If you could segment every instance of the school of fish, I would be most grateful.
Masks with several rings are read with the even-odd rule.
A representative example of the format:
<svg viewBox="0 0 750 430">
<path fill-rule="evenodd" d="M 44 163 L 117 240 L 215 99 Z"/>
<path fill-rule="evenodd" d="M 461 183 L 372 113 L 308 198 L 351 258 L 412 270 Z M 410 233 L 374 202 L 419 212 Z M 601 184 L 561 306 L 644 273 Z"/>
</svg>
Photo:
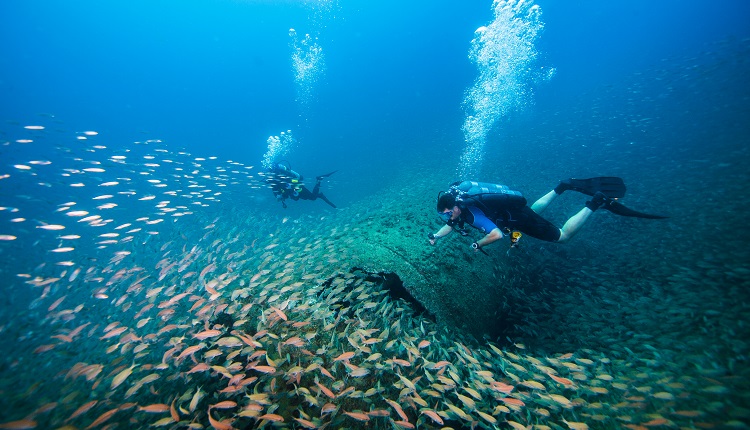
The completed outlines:
<svg viewBox="0 0 750 430">
<path fill-rule="evenodd" d="M 657 324 L 664 331 L 681 329 L 680 307 L 634 290 L 629 304 L 609 288 L 610 283 L 628 284 L 626 279 L 613 280 L 585 266 L 565 284 L 591 285 L 586 289 L 506 289 L 505 296 L 514 304 L 503 315 L 519 322 L 511 342 L 498 343 L 472 335 L 446 317 L 445 303 L 425 301 L 436 318 L 417 313 L 409 304 L 393 296 L 383 275 L 357 268 L 373 262 L 391 269 L 362 243 L 372 228 L 387 235 L 384 223 L 362 206 L 325 216 L 303 216 L 291 223 L 273 213 L 245 213 L 251 193 L 268 194 L 262 174 L 249 165 L 176 151 L 158 140 L 138 142 L 127 148 L 109 149 L 98 132 L 86 131 L 71 137 L 35 124 L 24 126 L 29 135 L 5 144 L 3 153 L 16 146 L 55 143 L 47 159 L 7 161 L 0 166 L 2 279 L 7 299 L 0 316 L 0 339 L 3 343 L 0 429 L 63 428 L 255 428 L 512 428 L 516 429 L 659 428 L 746 428 L 748 372 L 740 361 L 718 366 L 714 352 L 688 344 L 672 345 L 649 334 Z M 422 237 L 422 231 L 392 237 L 391 253 L 408 255 L 412 247 L 425 247 L 424 241 L 398 245 L 398 237 Z M 715 311 L 701 313 L 685 302 L 685 317 L 724 324 Z M 672 282 L 702 282 L 693 270 L 668 275 Z M 424 279 L 436 263 L 415 261 L 409 263 Z M 747 303 L 726 303 L 740 315 L 748 314 Z M 728 276 L 747 280 L 747 273 L 738 268 Z M 746 344 L 735 344 L 737 356 L 747 351 Z M 504 280 L 517 286 L 525 277 Z M 612 314 L 628 321 L 617 325 Z M 595 336 L 587 332 L 600 323 Z M 705 271 L 716 269 L 707 261 Z"/>
</svg>

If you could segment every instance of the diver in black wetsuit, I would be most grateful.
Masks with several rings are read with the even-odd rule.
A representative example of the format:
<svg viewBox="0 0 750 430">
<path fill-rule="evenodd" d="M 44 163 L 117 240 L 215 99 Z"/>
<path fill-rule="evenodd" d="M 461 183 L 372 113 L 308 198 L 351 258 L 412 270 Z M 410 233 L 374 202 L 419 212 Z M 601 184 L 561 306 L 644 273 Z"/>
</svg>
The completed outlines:
<svg viewBox="0 0 750 430">
<path fill-rule="evenodd" d="M 295 201 L 300 200 L 315 200 L 319 198 L 335 209 L 337 207 L 323 194 L 319 190 L 322 180 L 336 172 L 336 171 L 316 177 L 316 183 L 312 192 L 302 184 L 303 178 L 300 174 L 290 168 L 290 166 L 279 163 L 274 163 L 269 170 L 269 174 L 266 180 L 277 200 L 281 202 L 283 207 L 287 208 L 285 201 L 288 198 Z"/>
<path fill-rule="evenodd" d="M 611 177 L 599 177 L 587 179 L 570 179 L 562 181 L 557 187 L 538 200 L 530 207 L 526 205 L 526 199 L 517 191 L 510 190 L 508 186 L 467 181 L 453 183 L 448 192 L 438 194 L 437 213 L 446 224 L 438 232 L 427 235 L 432 245 L 437 239 L 448 234 L 455 228 L 463 235 L 468 235 L 463 227 L 466 223 L 486 234 L 483 238 L 471 244 L 473 249 L 484 252 L 481 248 L 504 237 L 503 231 L 511 235 L 511 246 L 515 245 L 522 232 L 540 240 L 563 243 L 569 241 L 582 227 L 594 211 L 601 208 L 622 216 L 656 219 L 667 218 L 659 215 L 652 215 L 634 211 L 616 201 L 625 195 L 625 186 L 621 178 Z M 568 189 L 593 196 L 580 211 L 559 228 L 539 215 L 554 199 Z"/>
</svg>

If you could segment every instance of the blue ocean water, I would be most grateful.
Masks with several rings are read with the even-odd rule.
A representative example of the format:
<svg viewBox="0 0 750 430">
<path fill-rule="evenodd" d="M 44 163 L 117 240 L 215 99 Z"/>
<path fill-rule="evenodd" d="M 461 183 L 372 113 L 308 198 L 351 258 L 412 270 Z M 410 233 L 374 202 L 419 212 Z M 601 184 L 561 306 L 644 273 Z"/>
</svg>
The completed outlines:
<svg viewBox="0 0 750 430">
<path fill-rule="evenodd" d="M 69 220 L 60 209 L 114 214 L 119 230 L 101 229 L 92 234 L 90 224 L 70 222 L 63 233 L 93 240 L 76 242 L 76 258 L 88 258 L 92 271 L 86 283 L 103 273 L 101 283 L 115 282 L 107 268 L 117 264 L 100 259 L 98 252 L 107 232 L 125 233 L 140 227 L 126 217 L 143 213 L 142 230 L 131 233 L 143 253 L 128 254 L 135 267 L 155 267 L 154 255 L 186 253 L 200 237 L 195 228 L 173 229 L 170 216 L 197 216 L 205 226 L 211 222 L 214 196 L 239 217 L 252 218 L 259 210 L 283 217 L 287 227 L 307 213 L 326 218 L 331 212 L 322 202 L 294 202 L 284 211 L 265 188 L 227 192 L 217 186 L 258 171 L 269 146 L 269 137 L 291 132 L 295 140 L 283 157 L 310 182 L 315 175 L 338 170 L 324 185 L 324 193 L 342 209 L 358 203 L 384 209 L 378 193 L 389 187 L 410 190 L 397 182 L 407 172 L 435 178 L 435 194 L 457 176 L 465 148 L 466 94 L 477 81 L 478 67 L 469 57 L 473 42 L 496 18 L 490 2 L 345 2 L 341 1 L 79 2 L 10 0 L 0 4 L 0 120 L 0 173 L 12 178 L 0 180 L 1 232 L 18 238 L 0 242 L 3 260 L 0 276 L 10 293 L 3 298 L 3 318 L 32 310 L 28 321 L 9 323 L 8 334 L 36 348 L 44 331 L 32 319 L 66 291 L 19 287 L 18 274 L 46 273 L 70 254 L 50 251 L 70 244 L 39 227 Z M 747 266 L 742 249 L 750 234 L 745 222 L 741 194 L 748 181 L 745 165 L 748 160 L 750 90 L 746 78 L 750 63 L 750 5 L 743 1 L 646 2 L 641 0 L 613 4 L 593 1 L 558 2 L 538 1 L 543 27 L 531 44 L 537 56 L 517 72 L 517 104 L 489 125 L 475 179 L 510 184 L 532 198 L 544 194 L 562 178 L 613 175 L 627 178 L 628 206 L 673 217 L 661 224 L 597 217 L 570 252 L 573 261 L 620 248 L 627 265 L 618 271 L 633 279 L 657 272 L 660 265 L 686 267 L 686 284 L 699 290 L 700 274 L 727 285 L 727 291 L 747 283 Z M 164 204 L 163 223 L 153 213 L 153 205 L 162 200 L 160 184 L 164 190 L 207 191 Z M 731 362 L 743 362 L 747 348 L 728 334 L 721 347 Z M 308 81 L 295 80 L 294 53 L 311 62 L 310 47 L 322 50 L 318 62 L 305 63 Z M 533 2 L 506 2 L 522 23 Z M 249 234 L 262 241 L 277 234 L 278 226 L 264 225 Z M 109 192 L 111 180 L 135 194 L 92 200 Z M 86 272 L 63 274 L 70 287 L 83 288 Z M 558 223 L 570 215 L 570 207 L 551 208 L 550 216 Z M 651 280 L 661 286 L 683 279 L 672 273 Z M 425 223 L 432 222 L 432 203 L 424 207 Z M 110 201 L 119 201 L 119 207 L 94 210 Z M 91 315 L 106 318 L 106 309 L 100 305 Z M 32 373 L 22 374 L 23 383 L 34 384 Z M 414 196 L 396 196 L 396 205 Z M 696 331 L 712 329 L 696 323 Z M 541 255 L 544 247 L 529 245 Z M 568 276 L 576 268 L 561 268 Z"/>
<path fill-rule="evenodd" d="M 266 137 L 293 128 L 301 142 L 293 161 L 301 170 L 328 171 L 345 162 L 355 163 L 374 158 L 383 162 L 372 169 L 386 169 L 396 149 L 407 146 L 417 153 L 430 150 L 433 141 L 447 135 L 451 146 L 462 147 L 461 136 L 455 134 L 462 122 L 461 100 L 478 71 L 466 58 L 474 29 L 492 22 L 491 4 L 480 2 L 460 5 L 449 2 L 372 3 L 239 1 L 131 3 L 10 1 L 3 4 L 2 117 L 18 121 L 40 113 L 52 113 L 74 130 L 93 124 L 104 133 L 122 141 L 138 140 L 145 133 L 190 149 L 210 147 L 215 154 L 252 163 L 263 153 Z M 711 2 L 634 2 L 612 5 L 584 1 L 563 5 L 541 3 L 545 31 L 536 44 L 540 57 L 536 66 L 554 67 L 558 73 L 553 80 L 535 88 L 534 101 L 565 104 L 569 98 L 598 86 L 615 84 L 628 76 L 674 58 L 685 58 L 707 49 L 706 44 L 729 39 L 740 40 L 747 36 L 748 7 L 741 1 Z M 325 54 L 326 69 L 315 91 L 316 102 L 304 116 L 295 100 L 288 31 L 291 27 L 319 38 Z"/>
</svg>

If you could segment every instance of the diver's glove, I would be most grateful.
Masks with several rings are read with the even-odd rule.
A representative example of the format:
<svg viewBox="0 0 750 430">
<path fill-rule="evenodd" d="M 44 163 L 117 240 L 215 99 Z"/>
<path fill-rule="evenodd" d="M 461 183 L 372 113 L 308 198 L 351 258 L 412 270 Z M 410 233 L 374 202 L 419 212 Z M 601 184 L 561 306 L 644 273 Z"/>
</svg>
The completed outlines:
<svg viewBox="0 0 750 430">
<path fill-rule="evenodd" d="M 428 233 L 428 239 L 431 245 L 434 245 L 438 237 L 436 236 L 432 233 Z"/>
</svg>

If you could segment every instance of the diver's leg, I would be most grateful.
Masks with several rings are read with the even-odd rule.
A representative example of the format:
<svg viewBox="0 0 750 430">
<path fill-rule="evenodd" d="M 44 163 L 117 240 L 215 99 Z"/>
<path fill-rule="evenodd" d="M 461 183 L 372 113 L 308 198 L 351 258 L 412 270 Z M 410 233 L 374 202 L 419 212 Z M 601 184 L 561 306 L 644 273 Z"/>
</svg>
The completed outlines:
<svg viewBox="0 0 750 430">
<path fill-rule="evenodd" d="M 314 194 L 316 193 L 312 193 L 305 187 L 303 185 L 297 193 L 297 199 L 308 200 L 314 200 L 318 197 Z"/>
<path fill-rule="evenodd" d="M 308 190 L 308 193 L 310 193 L 309 200 L 314 200 L 319 198 L 321 199 L 331 206 L 331 207 L 336 208 L 335 204 L 334 204 L 329 200 L 325 196 L 324 194 L 320 193 L 319 189 L 321 184 L 320 180 L 318 180 L 311 194 Z"/>
<path fill-rule="evenodd" d="M 559 241 L 561 233 L 560 229 L 552 223 L 526 206 L 518 210 L 514 210 L 510 212 L 510 220 L 504 223 L 505 227 L 522 232 L 537 239 L 551 242 L 555 242 Z"/>
<path fill-rule="evenodd" d="M 567 221 L 560 230 L 561 234 L 558 242 L 564 243 L 571 239 L 576 234 L 577 234 L 592 214 L 600 207 L 610 200 L 601 192 L 596 192 L 590 201 L 586 202 L 585 207 Z"/>
<path fill-rule="evenodd" d="M 334 204 L 329 200 L 327 198 L 324 194 L 320 193 L 318 193 L 317 197 L 321 199 L 327 203 L 329 205 L 334 208 L 336 208 L 335 204 Z"/>
<path fill-rule="evenodd" d="M 531 205 L 531 209 L 538 214 L 544 211 L 549 205 L 559 194 L 554 190 L 553 190 L 543 196 Z"/>
<path fill-rule="evenodd" d="M 556 197 L 560 195 L 567 190 L 575 189 L 571 182 L 572 179 L 562 181 L 551 191 L 536 201 L 531 207 L 534 212 L 539 213 L 543 212 Z"/>
<path fill-rule="evenodd" d="M 593 213 L 593 211 L 587 207 L 585 207 L 576 214 L 566 221 L 562 228 L 560 230 L 560 236 L 557 242 L 564 243 L 568 241 L 576 234 L 577 234 Z"/>
</svg>

